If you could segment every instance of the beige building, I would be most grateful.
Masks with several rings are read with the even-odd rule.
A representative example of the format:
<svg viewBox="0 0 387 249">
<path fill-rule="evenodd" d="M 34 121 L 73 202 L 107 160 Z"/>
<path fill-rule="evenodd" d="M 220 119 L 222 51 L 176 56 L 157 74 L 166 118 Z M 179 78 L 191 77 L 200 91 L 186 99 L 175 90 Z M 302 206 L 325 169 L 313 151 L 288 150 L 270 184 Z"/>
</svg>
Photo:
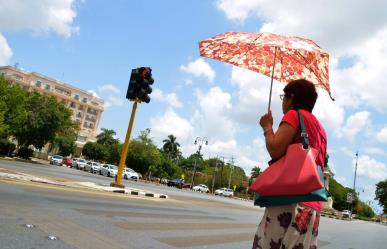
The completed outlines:
<svg viewBox="0 0 387 249">
<path fill-rule="evenodd" d="M 104 101 L 101 99 L 94 96 L 86 91 L 35 72 L 27 72 L 18 68 L 10 66 L 0 67 L 0 74 L 3 75 L 14 82 L 20 85 L 25 89 L 31 91 L 36 91 L 44 95 L 55 96 L 60 101 L 70 108 L 73 112 L 72 119 L 80 124 L 80 131 L 76 142 L 78 150 L 76 154 L 79 154 L 80 150 L 79 149 L 88 141 L 95 141 L 97 129 L 100 121 L 101 115 L 104 109 Z"/>
</svg>

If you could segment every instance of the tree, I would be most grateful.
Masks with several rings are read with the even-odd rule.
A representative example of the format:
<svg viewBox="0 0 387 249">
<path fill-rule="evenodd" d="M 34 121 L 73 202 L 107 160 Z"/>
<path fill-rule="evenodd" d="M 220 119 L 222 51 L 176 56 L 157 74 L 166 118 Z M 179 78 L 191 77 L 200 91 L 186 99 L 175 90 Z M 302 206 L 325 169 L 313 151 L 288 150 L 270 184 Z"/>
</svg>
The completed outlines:
<svg viewBox="0 0 387 249">
<path fill-rule="evenodd" d="M 43 96 L 37 93 L 28 93 L 25 104 L 26 115 L 16 127 L 13 127 L 11 134 L 17 139 L 19 146 L 27 147 L 32 145 L 39 149 L 49 142 L 54 141 L 56 134 L 60 131 L 73 126 L 73 122 L 71 119 L 72 111 L 52 97 Z"/>
<path fill-rule="evenodd" d="M 383 211 L 386 215 L 387 213 L 387 178 L 386 180 L 378 182 L 376 185 L 375 198 L 375 200 L 378 200 L 379 204 L 383 207 Z"/>
<path fill-rule="evenodd" d="M 111 129 L 101 128 L 101 130 L 102 132 L 97 135 L 97 143 L 107 146 L 110 146 L 114 144 L 118 144 L 119 142 L 118 140 L 113 137 L 117 134 L 116 133 L 115 131 Z"/>
<path fill-rule="evenodd" d="M 261 174 L 262 172 L 261 173 L 261 168 L 257 166 L 254 166 L 251 171 L 251 178 L 255 178 Z"/>
<path fill-rule="evenodd" d="M 163 146 L 163 150 L 168 156 L 168 158 L 174 161 L 175 160 L 179 157 L 180 153 L 179 149 L 180 145 L 177 141 L 176 143 L 176 138 L 173 134 L 169 134 L 167 139 L 163 140 L 164 145 Z"/>
<path fill-rule="evenodd" d="M 144 129 L 146 130 L 141 131 L 139 136 L 138 136 L 136 140 L 141 142 L 142 143 L 146 145 L 153 145 L 153 141 L 152 140 L 149 136 L 150 136 L 151 129 L 149 128 Z"/>
<path fill-rule="evenodd" d="M 87 159 L 99 161 L 103 160 L 106 156 L 107 152 L 105 147 L 99 143 L 87 142 L 84 146 L 82 150 L 82 153 Z"/>
</svg>

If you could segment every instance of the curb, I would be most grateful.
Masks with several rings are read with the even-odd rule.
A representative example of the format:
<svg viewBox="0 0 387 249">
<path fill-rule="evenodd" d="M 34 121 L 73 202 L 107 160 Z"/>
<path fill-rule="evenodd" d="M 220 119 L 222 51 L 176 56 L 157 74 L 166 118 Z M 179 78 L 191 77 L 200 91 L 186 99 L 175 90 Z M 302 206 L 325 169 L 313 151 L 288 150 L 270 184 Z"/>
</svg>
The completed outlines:
<svg viewBox="0 0 387 249">
<path fill-rule="evenodd" d="M 72 182 L 79 186 L 85 187 L 89 189 L 95 189 L 104 191 L 109 192 L 125 194 L 135 195 L 139 196 L 140 195 L 147 197 L 158 198 L 167 199 L 169 195 L 160 194 L 156 194 L 151 192 L 147 192 L 138 190 L 128 189 L 113 188 L 106 186 L 107 188 L 103 187 L 101 188 L 89 186 L 81 185 L 83 184 Z M 2 172 L 0 172 L 0 178 L 4 178 L 21 180 L 33 182 L 38 183 L 54 185 L 60 186 L 71 187 L 76 187 L 73 185 L 69 185 L 65 183 L 61 183 L 41 178 L 30 176 L 32 175 L 21 174 L 17 174 L 17 172 L 8 173 Z"/>
<path fill-rule="evenodd" d="M 140 191 L 134 190 L 129 190 L 125 192 L 128 194 L 133 195 L 137 195 L 137 196 L 139 195 L 147 197 L 161 198 L 166 199 L 168 198 L 168 195 L 162 194 L 157 194 L 149 192 Z"/>
</svg>

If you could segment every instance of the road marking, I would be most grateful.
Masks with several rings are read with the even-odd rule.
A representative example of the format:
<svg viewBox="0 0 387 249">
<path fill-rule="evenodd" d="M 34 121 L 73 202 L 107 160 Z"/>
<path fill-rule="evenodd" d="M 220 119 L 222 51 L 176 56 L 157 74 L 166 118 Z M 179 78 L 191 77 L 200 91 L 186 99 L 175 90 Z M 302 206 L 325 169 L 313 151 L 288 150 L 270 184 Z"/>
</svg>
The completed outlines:
<svg viewBox="0 0 387 249">
<path fill-rule="evenodd" d="M 228 217 L 212 216 L 195 215 L 187 214 L 176 214 L 154 213 L 143 213 L 139 212 L 117 211 L 111 211 L 99 210 L 79 209 L 74 209 L 77 211 L 83 214 L 90 215 L 103 215 L 109 218 L 120 217 L 134 217 L 149 218 L 172 219 L 191 219 L 198 220 L 196 219 L 211 220 L 228 220 L 230 221 L 234 219 L 232 219 Z"/>
<path fill-rule="evenodd" d="M 117 222 L 113 222 L 114 225 L 121 228 L 129 230 L 197 230 L 204 229 L 202 230 L 215 229 L 236 229 L 253 228 L 257 228 L 257 224 L 246 224 L 224 223 L 139 223 Z"/>
<path fill-rule="evenodd" d="M 198 236 L 180 237 L 158 238 L 154 238 L 161 242 L 178 248 L 182 248 L 198 246 L 202 246 L 220 244 L 235 243 L 245 241 L 249 241 L 253 242 L 254 233 L 242 233 L 238 234 L 230 234 L 214 235 Z"/>
</svg>

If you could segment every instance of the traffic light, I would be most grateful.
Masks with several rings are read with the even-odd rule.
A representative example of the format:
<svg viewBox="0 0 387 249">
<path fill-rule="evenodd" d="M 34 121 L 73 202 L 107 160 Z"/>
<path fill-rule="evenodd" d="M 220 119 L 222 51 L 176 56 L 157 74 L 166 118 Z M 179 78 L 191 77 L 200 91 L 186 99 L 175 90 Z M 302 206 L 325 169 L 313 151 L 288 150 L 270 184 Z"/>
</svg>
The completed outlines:
<svg viewBox="0 0 387 249">
<path fill-rule="evenodd" d="M 152 69 L 149 67 L 141 67 L 136 69 L 132 69 L 131 75 L 127 92 L 126 98 L 130 100 L 135 101 L 135 100 L 147 103 L 151 102 L 150 101 L 150 97 L 147 95 L 152 92 L 152 88 L 149 86 L 154 83 L 154 80 L 151 73 Z"/>
</svg>

